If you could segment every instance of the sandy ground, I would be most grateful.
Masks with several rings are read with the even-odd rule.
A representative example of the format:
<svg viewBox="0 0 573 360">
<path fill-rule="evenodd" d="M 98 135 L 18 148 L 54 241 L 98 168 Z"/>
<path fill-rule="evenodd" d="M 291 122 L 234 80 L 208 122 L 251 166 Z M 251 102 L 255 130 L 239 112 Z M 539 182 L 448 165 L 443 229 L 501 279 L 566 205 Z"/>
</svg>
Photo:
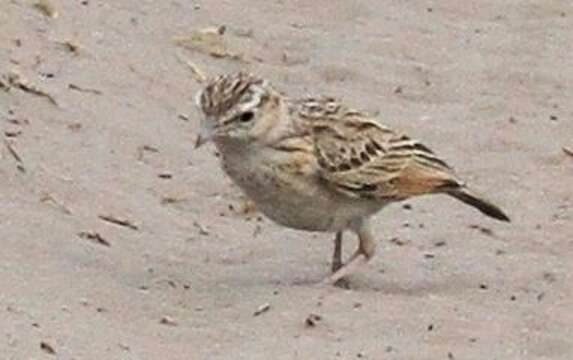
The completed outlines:
<svg viewBox="0 0 573 360">
<path fill-rule="evenodd" d="M 485 0 L 480 2 L 379 0 L 343 1 L 228 0 L 222 1 L 50 0 L 59 16 L 48 18 L 26 0 L 1 0 L 0 9 L 0 155 L 0 359 L 573 359 L 573 159 L 561 147 L 573 148 L 573 4 L 569 1 Z M 332 236 L 286 230 L 257 215 L 242 216 L 228 207 L 240 208 L 238 193 L 220 171 L 212 148 L 192 151 L 199 120 L 192 99 L 199 88 L 182 56 L 210 75 L 243 69 L 262 74 L 288 94 L 327 93 L 344 99 L 349 104 L 378 114 L 382 122 L 421 139 L 454 165 L 462 176 L 501 205 L 514 219 L 510 225 L 498 223 L 447 197 L 428 197 L 409 201 L 410 209 L 395 205 L 378 216 L 379 253 L 368 268 L 352 277 L 352 290 L 322 289 L 315 284 L 328 273 Z M 242 53 L 243 59 L 219 58 L 175 46 L 170 39 L 207 26 L 227 25 L 225 36 L 230 51 Z M 128 221 L 128 227 L 104 221 L 102 215 Z M 264 303 L 271 307 L 259 316 L 252 315 Z M 352 251 L 356 240 L 347 238 L 345 251 Z M 311 315 L 318 317 L 311 327 L 304 322 Z M 44 90 L 56 102 L 35 93 Z"/>
</svg>

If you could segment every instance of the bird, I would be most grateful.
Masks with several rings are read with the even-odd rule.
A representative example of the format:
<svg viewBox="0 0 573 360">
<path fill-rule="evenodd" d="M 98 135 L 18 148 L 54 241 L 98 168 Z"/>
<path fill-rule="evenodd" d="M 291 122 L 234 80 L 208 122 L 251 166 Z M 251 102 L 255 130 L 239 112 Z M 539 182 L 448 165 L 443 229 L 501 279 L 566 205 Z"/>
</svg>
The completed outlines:
<svg viewBox="0 0 573 360">
<path fill-rule="evenodd" d="M 473 207 L 489 217 L 506 222 L 511 220 L 498 206 L 472 190 L 457 176 L 453 168 L 424 144 L 386 126 L 370 115 L 345 104 L 330 96 L 312 96 L 292 98 L 275 89 L 267 79 L 243 71 L 212 77 L 197 94 L 195 100 L 201 116 L 200 129 L 195 148 L 212 141 L 219 152 L 222 169 L 266 217 L 285 227 L 313 232 L 324 232 L 334 234 L 334 248 L 330 273 L 322 283 L 339 284 L 369 261 L 376 252 L 376 240 L 372 230 L 372 217 L 387 205 L 418 196 L 430 194 L 445 194 Z M 342 238 L 345 230 L 358 236 L 358 247 L 344 264 L 342 260 Z"/>
</svg>

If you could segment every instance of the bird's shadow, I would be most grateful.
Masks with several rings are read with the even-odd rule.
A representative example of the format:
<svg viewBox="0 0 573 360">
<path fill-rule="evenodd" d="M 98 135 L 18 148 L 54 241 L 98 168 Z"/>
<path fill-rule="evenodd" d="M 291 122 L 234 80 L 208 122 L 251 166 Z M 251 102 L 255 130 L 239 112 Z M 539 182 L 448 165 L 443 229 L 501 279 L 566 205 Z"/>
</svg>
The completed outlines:
<svg viewBox="0 0 573 360">
<path fill-rule="evenodd" d="M 300 288 L 310 291 L 321 289 L 329 288 L 333 291 L 347 291 L 381 293 L 389 295 L 395 295 L 411 297 L 424 297 L 430 295 L 442 295 L 452 293 L 457 293 L 464 290 L 476 289 L 477 280 L 473 281 L 464 275 L 449 275 L 445 277 L 439 277 L 435 276 L 430 278 L 404 282 L 399 280 L 391 280 L 382 276 L 378 276 L 362 274 L 353 274 L 345 278 L 349 287 L 339 287 L 332 285 L 323 285 L 322 282 L 328 274 L 306 276 L 296 275 L 281 277 L 277 276 L 257 277 L 247 277 L 240 275 L 234 274 L 222 279 L 218 279 L 218 284 L 225 283 L 230 287 L 234 286 L 258 288 L 265 287 L 269 287 L 274 289 L 287 288 Z"/>
</svg>

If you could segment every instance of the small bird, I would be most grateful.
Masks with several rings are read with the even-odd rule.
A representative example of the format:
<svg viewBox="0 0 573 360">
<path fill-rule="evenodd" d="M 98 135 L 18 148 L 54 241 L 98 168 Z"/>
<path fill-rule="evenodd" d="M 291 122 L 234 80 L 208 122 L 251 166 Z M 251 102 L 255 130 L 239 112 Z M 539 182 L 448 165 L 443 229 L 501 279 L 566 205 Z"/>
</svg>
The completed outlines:
<svg viewBox="0 0 573 360">
<path fill-rule="evenodd" d="M 291 99 L 273 88 L 268 81 L 248 73 L 241 72 L 217 77 L 209 81 L 196 97 L 197 105 L 203 116 L 196 148 L 211 140 L 220 152 L 222 168 L 268 218 L 286 227 L 309 231 L 335 233 L 332 274 L 325 279 L 326 283 L 335 284 L 370 260 L 375 253 L 376 245 L 370 223 L 372 216 L 387 205 L 420 195 L 431 194 L 446 194 L 474 207 L 487 216 L 503 221 L 509 221 L 508 217 L 501 209 L 468 188 L 456 175 L 451 167 L 426 146 L 379 123 L 372 117 L 326 96 Z M 343 231 L 351 231 L 358 235 L 359 247 L 344 265 L 341 258 L 342 237 Z"/>
</svg>

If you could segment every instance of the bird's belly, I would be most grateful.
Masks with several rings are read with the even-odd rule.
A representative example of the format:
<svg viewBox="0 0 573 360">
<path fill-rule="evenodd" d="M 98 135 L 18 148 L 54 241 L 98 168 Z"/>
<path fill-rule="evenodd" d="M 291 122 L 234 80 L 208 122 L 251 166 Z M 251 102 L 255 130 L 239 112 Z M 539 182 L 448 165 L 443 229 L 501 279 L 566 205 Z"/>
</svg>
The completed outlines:
<svg viewBox="0 0 573 360">
<path fill-rule="evenodd" d="M 380 209 L 383 204 L 348 198 L 328 189 L 315 178 L 281 173 L 277 173 L 276 169 L 259 166 L 253 171 L 246 171 L 243 166 L 240 171 L 235 171 L 232 167 L 224 166 L 227 173 L 255 203 L 258 210 L 275 222 L 284 226 L 300 230 L 330 232 L 343 230 L 349 227 L 350 223 L 370 215 Z"/>
</svg>

